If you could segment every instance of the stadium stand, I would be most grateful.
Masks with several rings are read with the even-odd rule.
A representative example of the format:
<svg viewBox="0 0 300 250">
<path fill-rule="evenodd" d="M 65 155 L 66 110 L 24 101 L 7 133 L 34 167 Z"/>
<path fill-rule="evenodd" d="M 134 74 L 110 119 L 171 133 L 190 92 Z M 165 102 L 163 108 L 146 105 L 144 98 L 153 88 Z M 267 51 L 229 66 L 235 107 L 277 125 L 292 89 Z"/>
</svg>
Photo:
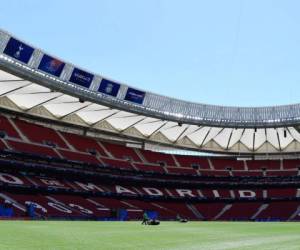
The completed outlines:
<svg viewBox="0 0 300 250">
<path fill-rule="evenodd" d="M 203 158 L 191 156 L 185 156 L 177 155 L 175 156 L 181 167 L 189 168 L 204 169 L 211 169 L 208 160 L 205 158 Z"/>
<path fill-rule="evenodd" d="M 58 153 L 55 152 L 53 148 L 49 146 L 45 146 L 40 144 L 36 144 L 20 141 L 11 140 L 7 140 L 7 145 L 14 150 L 18 152 L 29 153 L 33 154 L 40 155 L 55 157 L 59 157 Z"/>
<path fill-rule="evenodd" d="M 174 160 L 171 155 L 155 152 L 143 150 L 141 152 L 144 157 L 147 161 L 147 162 L 151 163 L 160 164 L 163 166 L 176 166 Z"/>
<path fill-rule="evenodd" d="M 135 149 L 130 148 L 115 144 L 103 142 L 101 144 L 106 148 L 108 152 L 110 152 L 113 157 L 115 158 L 129 160 L 136 162 L 142 162 L 141 158 L 140 158 L 134 150 Z"/>
<path fill-rule="evenodd" d="M 34 204 L 37 218 L 91 219 L 116 220 L 126 211 L 125 219 L 133 220 L 141 218 L 143 211 L 155 211 L 161 219 L 172 220 L 178 215 L 191 220 L 299 220 L 298 211 L 300 204 L 297 186 L 300 161 L 296 160 L 254 160 L 240 161 L 232 157 L 203 157 L 173 155 L 131 148 L 118 144 L 80 135 L 62 132 L 26 121 L 0 115 L 0 129 L 3 133 L 3 137 L 0 141 L 0 185 L 3 190 L 0 194 L 0 202 L 12 204 L 15 217 L 28 217 L 28 204 Z"/>
<path fill-rule="evenodd" d="M 79 135 L 74 134 L 62 133 L 61 132 L 62 135 L 68 142 L 73 148 L 80 152 L 87 152 L 92 153 L 90 152 L 96 151 L 99 155 L 103 156 L 107 156 L 103 148 L 100 143 L 90 138 Z"/>
<path fill-rule="evenodd" d="M 1 126 L 0 127 L 2 132 L 4 132 L 7 136 L 16 138 L 20 138 L 20 136 L 16 130 L 13 126 L 10 120 L 11 119 L 9 119 L 4 116 L 0 116 L 0 122 Z"/>
<path fill-rule="evenodd" d="M 243 202 L 239 203 L 235 203 L 218 218 L 220 220 L 251 220 L 259 208 L 262 204 L 257 202 Z"/>
<path fill-rule="evenodd" d="M 40 126 L 33 124 L 17 119 L 16 118 L 13 122 L 19 129 L 25 137 L 29 139 L 32 142 L 53 146 L 53 147 L 68 148 L 64 141 L 58 135 L 55 130 L 41 126 Z"/>
<path fill-rule="evenodd" d="M 299 104 L 268 107 L 229 107 L 187 102 L 132 88 L 120 83 L 107 80 L 101 76 L 80 70 L 75 66 L 44 54 L 43 50 L 34 48 L 12 37 L 6 32 L 0 29 L 0 75 L 1 79 L 0 150 L 0 218 L 88 220 L 139 220 L 145 212 L 161 220 L 175 220 L 180 217 L 188 220 L 293 221 L 300 221 L 300 147 Z M 183 155 L 174 154 L 176 147 L 190 151 Z M 166 153 L 166 149 L 173 149 L 172 153 Z M 201 156 L 192 155 L 196 150 Z"/>
</svg>

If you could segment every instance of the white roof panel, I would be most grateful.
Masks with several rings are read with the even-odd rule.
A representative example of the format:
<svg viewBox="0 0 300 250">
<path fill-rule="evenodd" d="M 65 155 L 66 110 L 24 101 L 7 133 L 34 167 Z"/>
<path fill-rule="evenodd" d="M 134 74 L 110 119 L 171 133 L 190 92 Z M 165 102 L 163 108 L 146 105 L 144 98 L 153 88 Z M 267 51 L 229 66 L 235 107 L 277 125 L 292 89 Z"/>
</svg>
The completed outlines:
<svg viewBox="0 0 300 250">
<path fill-rule="evenodd" d="M 68 119 L 61 119 L 69 115 L 75 114 L 83 120 L 82 126 L 90 127 L 104 132 L 100 126 L 93 126 L 99 122 L 106 121 L 110 123 L 111 127 L 105 129 L 119 136 L 126 128 L 126 136 L 132 135 L 131 139 L 136 138 L 137 134 L 132 130 L 127 130 L 132 127 L 136 128 L 140 132 L 139 139 L 143 136 L 145 141 L 168 144 L 168 146 L 181 146 L 201 150 L 205 147 L 205 150 L 240 153 L 236 150 L 243 147 L 243 152 L 250 153 L 263 152 L 267 149 L 266 153 L 290 150 L 300 149 L 300 134 L 294 127 L 282 128 L 260 128 L 256 130 L 249 128 L 232 128 L 212 127 L 208 126 L 200 127 L 196 125 L 183 124 L 135 114 L 129 111 L 122 111 L 94 103 L 86 102 L 81 103 L 78 98 L 56 91 L 52 91 L 48 88 L 26 81 L 15 81 L 16 77 L 0 72 L 0 104 L 1 108 L 15 109 L 19 112 L 18 106 L 25 111 L 31 110 L 30 115 L 39 110 L 32 107 L 44 107 L 54 116 L 50 119 L 60 119 L 68 124 Z M 164 136 L 152 136 L 159 132 Z M 275 147 L 263 147 L 269 143 Z M 293 147 L 287 147 L 294 141 Z M 186 143 L 189 141 L 193 143 Z"/>
<path fill-rule="evenodd" d="M 257 129 L 257 131 L 253 134 L 255 135 L 254 146 L 254 150 L 257 150 L 259 148 L 265 143 L 266 139 L 266 134 L 265 129 Z"/>
</svg>

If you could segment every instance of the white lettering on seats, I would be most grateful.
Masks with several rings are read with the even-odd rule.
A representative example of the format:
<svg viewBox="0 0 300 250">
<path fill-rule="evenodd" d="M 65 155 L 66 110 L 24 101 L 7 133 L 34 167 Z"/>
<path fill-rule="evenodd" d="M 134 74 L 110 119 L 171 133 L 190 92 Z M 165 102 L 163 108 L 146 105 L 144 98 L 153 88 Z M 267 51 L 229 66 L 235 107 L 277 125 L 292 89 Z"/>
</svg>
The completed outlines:
<svg viewBox="0 0 300 250">
<path fill-rule="evenodd" d="M 92 183 L 89 183 L 85 184 L 80 182 L 75 181 L 75 183 L 83 189 L 87 191 L 93 190 L 97 190 L 101 192 L 104 192 L 104 190 L 96 185 Z"/>
<path fill-rule="evenodd" d="M 116 185 L 116 187 L 115 188 L 117 193 L 127 193 L 136 194 L 136 193 L 129 189 L 121 186 L 120 185 Z"/>
<path fill-rule="evenodd" d="M 70 214 L 72 213 L 72 211 L 62 205 L 58 204 L 59 203 L 48 202 L 48 205 L 53 208 L 59 211 Z"/>
<path fill-rule="evenodd" d="M 42 180 L 40 181 L 47 185 L 52 186 L 64 187 L 64 184 L 63 184 L 56 180 L 43 179 L 39 179 Z"/>
<path fill-rule="evenodd" d="M 220 196 L 219 192 L 216 190 L 212 190 L 213 194 L 215 198 L 219 198 Z"/>
<path fill-rule="evenodd" d="M 195 196 L 192 192 L 192 190 L 186 189 L 176 189 L 176 190 L 179 195 L 179 196 L 183 197 L 187 196 L 191 197 L 195 197 Z"/>
<path fill-rule="evenodd" d="M 93 214 L 93 212 L 92 211 L 81 206 L 76 204 L 70 203 L 69 206 L 73 208 L 77 209 L 81 212 L 85 213 L 86 214 Z"/>
<path fill-rule="evenodd" d="M 143 188 L 143 189 L 147 194 L 155 196 L 163 196 L 163 193 L 159 190 L 155 188 Z"/>
<path fill-rule="evenodd" d="M 21 185 L 25 183 L 19 178 L 15 176 L 5 173 L 0 173 L 0 181 L 11 184 L 14 184 Z"/>
<path fill-rule="evenodd" d="M 251 198 L 256 197 L 256 193 L 254 191 L 248 190 L 240 190 L 238 191 L 239 193 L 240 198 Z"/>
<path fill-rule="evenodd" d="M 28 201 L 25 202 L 26 206 L 28 204 L 34 204 L 36 209 L 40 209 L 43 213 L 47 213 L 47 209 L 42 206 L 36 202 Z"/>
</svg>

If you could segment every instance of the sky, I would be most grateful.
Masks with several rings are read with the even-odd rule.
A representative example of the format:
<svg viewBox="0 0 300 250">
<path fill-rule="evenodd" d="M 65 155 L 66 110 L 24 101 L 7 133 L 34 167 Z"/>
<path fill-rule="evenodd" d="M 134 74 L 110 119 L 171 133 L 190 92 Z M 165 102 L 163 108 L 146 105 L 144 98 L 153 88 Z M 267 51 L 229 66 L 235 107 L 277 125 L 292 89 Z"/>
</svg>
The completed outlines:
<svg viewBox="0 0 300 250">
<path fill-rule="evenodd" d="M 49 53 L 83 68 L 125 84 L 156 93 L 195 102 L 231 106 L 261 106 L 300 103 L 300 17 L 299 13 L 300 1 L 296 0 L 147 0 L 55 0 L 48 1 L 35 0 L 0 0 L 0 28 Z"/>
</svg>

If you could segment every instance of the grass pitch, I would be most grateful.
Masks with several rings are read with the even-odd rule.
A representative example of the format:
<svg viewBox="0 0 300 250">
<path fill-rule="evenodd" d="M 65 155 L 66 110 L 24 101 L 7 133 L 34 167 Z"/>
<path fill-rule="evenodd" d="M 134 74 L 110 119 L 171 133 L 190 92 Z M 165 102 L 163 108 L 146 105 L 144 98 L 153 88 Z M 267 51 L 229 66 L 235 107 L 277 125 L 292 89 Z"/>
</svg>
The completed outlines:
<svg viewBox="0 0 300 250">
<path fill-rule="evenodd" d="M 0 250 L 12 250 L 16 249 L 29 250 L 95 250 L 196 250 L 251 249 L 259 250 L 261 249 L 268 250 L 284 250 L 295 249 L 300 250 L 300 223 L 268 223 L 234 222 L 190 222 L 186 224 L 181 224 L 174 222 L 164 222 L 159 226 L 143 226 L 138 222 L 88 222 L 42 221 L 0 221 Z"/>
</svg>

